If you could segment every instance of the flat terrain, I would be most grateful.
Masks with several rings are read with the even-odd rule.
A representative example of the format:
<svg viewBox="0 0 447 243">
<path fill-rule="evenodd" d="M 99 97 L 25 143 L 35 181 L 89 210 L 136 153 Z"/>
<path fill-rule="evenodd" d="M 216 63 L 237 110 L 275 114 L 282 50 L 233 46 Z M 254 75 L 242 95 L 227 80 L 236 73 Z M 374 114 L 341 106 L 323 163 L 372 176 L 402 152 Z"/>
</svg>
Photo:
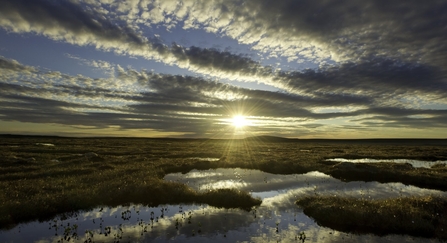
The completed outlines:
<svg viewBox="0 0 447 243">
<path fill-rule="evenodd" d="M 257 169 L 267 172 L 279 174 L 305 173 L 312 171 L 319 171 L 346 181 L 364 181 L 399 182 L 424 188 L 447 191 L 447 167 L 442 165 L 432 168 L 415 168 L 407 164 L 383 163 L 354 164 L 324 161 L 329 158 L 413 159 L 430 161 L 447 160 L 447 140 L 291 140 L 263 137 L 240 140 L 175 139 L 92 138 L 28 137 L 24 136 L 1 136 L 0 141 L 0 209 L 0 229 L 7 229 L 19 223 L 37 219 L 49 219 L 60 213 L 67 213 L 79 210 L 87 210 L 99 205 L 110 206 L 132 203 L 155 205 L 170 203 L 187 203 L 198 202 L 220 207 L 239 207 L 245 209 L 261 204 L 259 200 L 251 197 L 248 193 L 235 190 L 218 190 L 205 193 L 199 193 L 182 184 L 162 181 L 165 174 L 173 172 L 186 172 L 192 169 L 227 168 L 242 168 Z M 302 200 L 299 205 L 309 212 L 315 209 L 315 205 L 310 205 L 309 200 Z M 436 199 L 437 206 L 444 205 L 445 199 Z M 367 229 L 358 230 L 374 232 L 372 225 Z M 441 234 L 433 237 L 445 238 Z M 326 201 L 322 199 L 318 203 L 322 204 Z M 398 232 L 406 232 L 400 227 Z"/>
</svg>

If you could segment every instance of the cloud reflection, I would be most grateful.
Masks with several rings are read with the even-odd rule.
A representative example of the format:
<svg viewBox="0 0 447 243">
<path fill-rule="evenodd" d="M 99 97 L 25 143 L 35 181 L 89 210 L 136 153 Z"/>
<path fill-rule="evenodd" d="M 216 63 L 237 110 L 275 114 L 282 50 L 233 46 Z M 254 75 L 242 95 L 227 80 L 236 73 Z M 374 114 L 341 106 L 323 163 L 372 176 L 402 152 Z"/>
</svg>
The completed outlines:
<svg viewBox="0 0 447 243">
<path fill-rule="evenodd" d="M 373 199 L 377 199 L 390 198 L 404 196 L 423 196 L 432 195 L 447 196 L 447 193 L 441 191 L 421 188 L 414 186 L 405 185 L 401 183 L 357 182 L 359 181 L 345 182 L 341 181 L 323 173 L 315 171 L 304 174 L 281 175 L 268 173 L 257 170 L 239 169 L 226 169 L 220 168 L 202 171 L 194 170 L 186 174 L 178 173 L 169 174 L 165 176 L 164 180 L 186 183 L 191 187 L 197 190 L 203 190 L 223 188 L 236 188 L 242 190 L 251 192 L 252 196 L 263 198 L 263 205 L 270 201 L 280 202 L 277 204 L 279 205 L 285 202 L 278 198 L 303 196 L 312 194 L 325 195 L 335 195 L 354 197 L 365 197 Z"/>
</svg>

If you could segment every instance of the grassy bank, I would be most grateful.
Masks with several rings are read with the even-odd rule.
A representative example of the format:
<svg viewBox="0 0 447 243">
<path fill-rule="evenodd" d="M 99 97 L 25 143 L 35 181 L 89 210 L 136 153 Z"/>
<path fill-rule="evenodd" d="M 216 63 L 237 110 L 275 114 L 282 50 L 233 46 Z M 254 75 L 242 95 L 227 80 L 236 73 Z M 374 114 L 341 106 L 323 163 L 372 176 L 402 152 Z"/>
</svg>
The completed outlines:
<svg viewBox="0 0 447 243">
<path fill-rule="evenodd" d="M 395 234 L 405 234 L 414 236 L 443 239 L 441 240 L 447 240 L 447 199 L 443 198 L 430 197 L 416 198 L 399 198 L 383 200 L 370 200 L 351 198 L 342 198 L 334 196 L 312 196 L 297 200 L 296 204 L 303 208 L 305 214 L 315 219 L 319 225 L 345 232 L 354 233 L 373 233 L 378 235 Z"/>
</svg>

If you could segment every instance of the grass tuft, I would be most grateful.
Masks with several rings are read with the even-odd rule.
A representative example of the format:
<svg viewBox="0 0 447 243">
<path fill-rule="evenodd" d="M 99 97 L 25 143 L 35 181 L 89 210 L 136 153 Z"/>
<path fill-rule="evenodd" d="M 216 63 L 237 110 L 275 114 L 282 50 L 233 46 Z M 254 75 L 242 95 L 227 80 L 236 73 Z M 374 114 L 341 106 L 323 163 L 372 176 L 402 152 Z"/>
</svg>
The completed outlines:
<svg viewBox="0 0 447 243">
<path fill-rule="evenodd" d="M 335 196 L 309 196 L 298 200 L 297 199 L 296 204 L 303 208 L 305 214 L 315 219 L 317 223 L 323 226 L 332 228 L 340 231 L 352 233 L 373 233 L 378 235 L 395 234 L 405 234 L 422 237 L 435 238 L 447 240 L 447 199 L 436 197 L 410 197 L 380 200 L 369 200 L 353 198 L 343 198 Z"/>
<path fill-rule="evenodd" d="M 203 202 L 216 207 L 231 208 L 240 208 L 244 209 L 248 211 L 254 206 L 259 206 L 262 201 L 258 198 L 254 198 L 247 192 L 242 191 L 235 189 L 218 189 L 206 192 L 200 195 L 200 197 Z"/>
</svg>

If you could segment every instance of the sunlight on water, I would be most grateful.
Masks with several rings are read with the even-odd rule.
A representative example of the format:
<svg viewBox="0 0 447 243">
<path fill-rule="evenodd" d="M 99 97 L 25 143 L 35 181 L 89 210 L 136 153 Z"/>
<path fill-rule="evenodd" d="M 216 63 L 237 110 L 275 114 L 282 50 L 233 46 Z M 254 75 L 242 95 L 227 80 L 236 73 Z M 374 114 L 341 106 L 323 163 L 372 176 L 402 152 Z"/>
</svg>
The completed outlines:
<svg viewBox="0 0 447 243">
<path fill-rule="evenodd" d="M 187 158 L 193 160 L 208 161 L 212 162 L 214 161 L 218 161 L 221 159 L 217 158 L 210 158 L 194 157 L 190 157 L 192 158 Z"/>
<path fill-rule="evenodd" d="M 418 188 L 413 186 L 406 186 L 400 183 L 356 182 L 343 182 L 319 172 L 310 172 L 305 174 L 285 175 L 276 175 L 255 170 L 237 169 L 216 169 L 203 171 L 194 170 L 186 174 L 176 173 L 166 175 L 165 180 L 185 183 L 197 190 L 208 190 L 212 188 L 237 188 L 251 192 L 253 196 L 263 198 L 262 204 L 248 212 L 240 209 L 221 209 L 205 205 L 162 205 L 158 207 L 147 207 L 140 205 L 121 206 L 113 208 L 99 207 L 87 212 L 80 212 L 65 218 L 61 217 L 43 223 L 35 222 L 20 225 L 8 231 L 0 231 L 0 242 L 67 242 L 118 242 L 190 242 L 296 242 L 299 232 L 305 232 L 307 242 L 438 242 L 433 240 L 401 235 L 390 235 L 382 237 L 369 234 L 363 235 L 349 234 L 318 226 L 313 220 L 304 214 L 294 203 L 297 198 L 304 195 L 327 195 L 351 196 L 362 198 L 386 198 L 415 195 L 434 195 L 447 196 L 445 192 Z"/>
<path fill-rule="evenodd" d="M 164 179 L 170 181 L 174 181 L 184 183 L 197 190 L 204 190 L 224 188 L 234 188 L 251 192 L 252 195 L 264 199 L 279 195 L 293 194 L 293 196 L 300 196 L 317 194 L 320 195 L 331 195 L 336 194 L 341 196 L 360 197 L 366 197 L 379 199 L 406 196 L 419 196 L 436 195 L 447 196 L 447 193 L 436 190 L 426 189 L 400 183 L 359 182 L 358 181 L 348 182 L 341 181 L 323 173 L 315 171 L 304 174 L 281 175 L 268 173 L 256 170 L 238 169 L 216 169 L 200 171 L 194 170 L 186 174 L 178 173 L 167 174 Z"/>
<path fill-rule="evenodd" d="M 56 145 L 49 143 L 48 143 L 35 143 L 36 146 L 47 146 L 52 147 Z"/>
<path fill-rule="evenodd" d="M 406 163 L 410 164 L 415 168 L 431 168 L 432 166 L 440 164 L 447 165 L 447 161 L 434 161 L 436 162 L 428 161 L 415 160 L 405 159 L 379 159 L 381 160 L 375 159 L 370 159 L 366 158 L 362 159 L 352 159 L 338 158 L 334 158 L 332 159 L 327 159 L 326 161 L 342 162 L 355 163 L 380 163 L 384 162 L 391 163 L 402 163 L 402 164 Z"/>
</svg>

